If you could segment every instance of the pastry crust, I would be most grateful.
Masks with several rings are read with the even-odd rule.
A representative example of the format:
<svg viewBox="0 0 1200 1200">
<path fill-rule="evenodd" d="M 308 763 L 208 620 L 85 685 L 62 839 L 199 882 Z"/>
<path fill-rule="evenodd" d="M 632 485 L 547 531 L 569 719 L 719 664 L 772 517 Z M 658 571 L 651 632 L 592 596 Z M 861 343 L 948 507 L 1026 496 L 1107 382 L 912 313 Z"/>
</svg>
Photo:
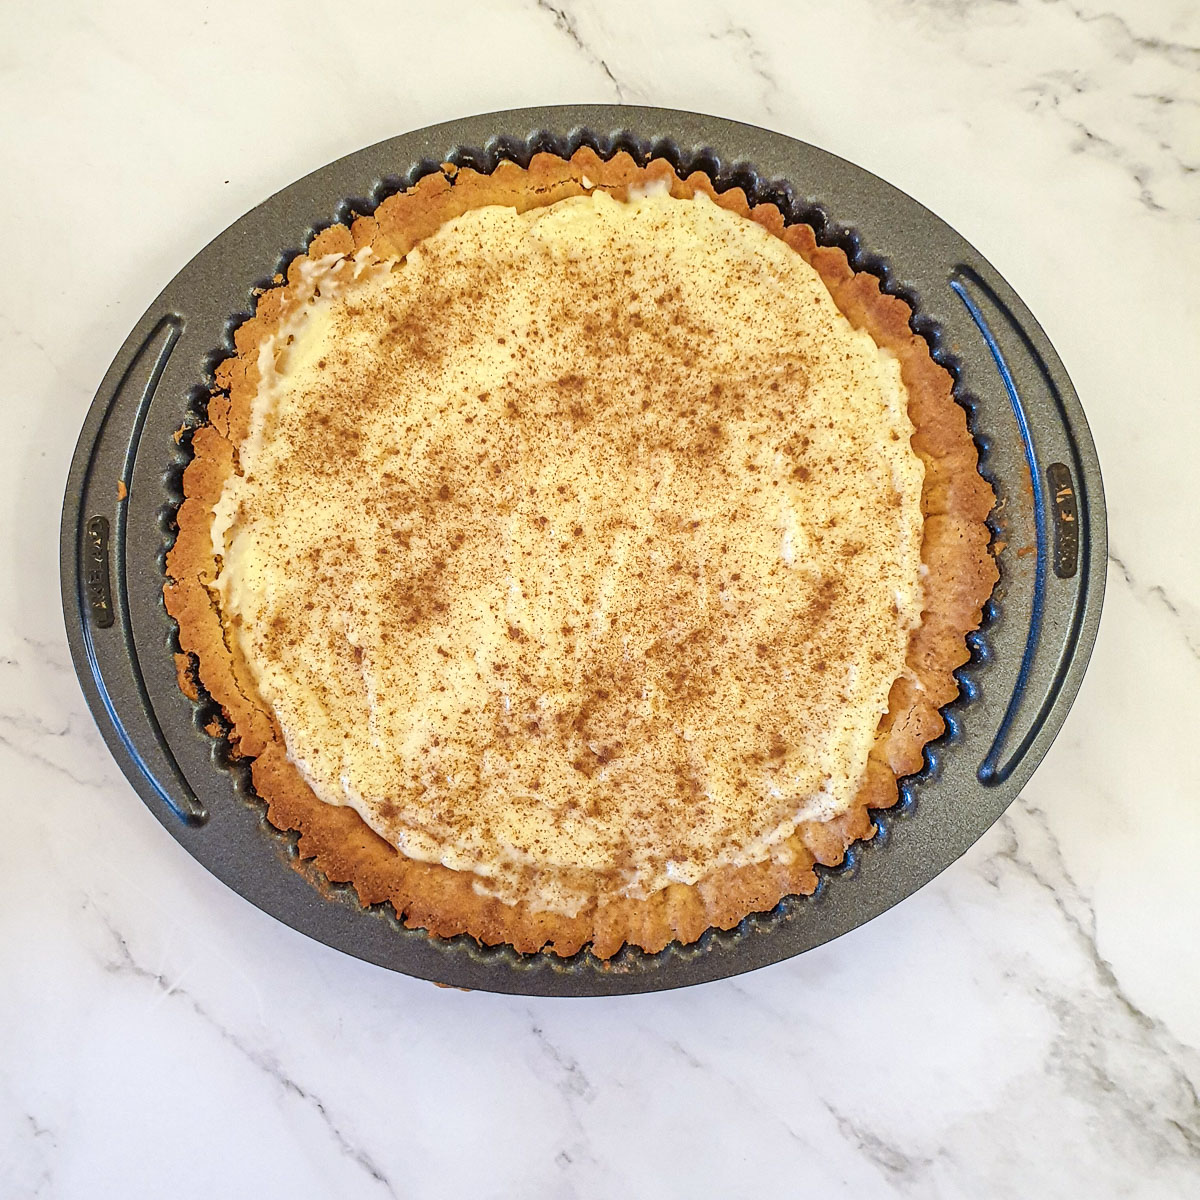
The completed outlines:
<svg viewBox="0 0 1200 1200">
<path fill-rule="evenodd" d="M 751 913 L 772 909 L 786 895 L 811 893 L 817 885 L 814 864 L 837 865 L 852 842 L 875 834 L 869 810 L 888 808 L 897 801 L 897 780 L 922 768 L 924 746 L 945 729 L 939 709 L 959 694 L 953 672 L 970 658 L 965 642 L 998 578 L 986 523 L 995 495 L 978 471 L 976 449 L 947 371 L 933 362 L 926 342 L 910 330 L 911 308 L 902 300 L 882 293 L 874 275 L 853 272 L 842 250 L 819 245 L 807 224 L 786 225 L 775 205 L 750 205 L 741 188 L 718 193 L 701 171 L 681 180 L 665 159 L 641 168 L 624 152 L 606 161 L 588 147 L 567 160 L 545 153 L 534 155 L 528 170 L 504 161 L 489 175 L 447 165 L 408 191 L 386 199 L 373 215 L 325 230 L 311 242 L 308 259 L 370 247 L 381 256 L 402 255 L 453 217 L 482 205 L 503 204 L 525 211 L 599 188 L 623 199 L 629 187 L 664 180 L 679 199 L 704 192 L 719 205 L 756 221 L 797 251 L 818 271 L 843 315 L 899 359 L 914 428 L 912 446 L 926 467 L 922 498 L 926 607 L 909 639 L 906 675 L 896 680 L 876 735 L 865 779 L 850 809 L 830 821 L 802 823 L 791 840 L 792 860 L 726 868 L 692 885 L 672 884 L 647 898 L 596 902 L 572 918 L 481 895 L 472 874 L 407 858 L 371 830 L 354 810 L 320 802 L 286 754 L 282 732 L 227 633 L 209 587 L 219 571 L 211 541 L 212 512 L 249 429 L 250 409 L 258 384 L 257 349 L 303 292 L 299 259 L 289 267 L 288 280 L 260 295 L 255 315 L 235 335 L 236 354 L 218 366 L 207 422 L 194 431 L 175 544 L 167 556 L 166 607 L 179 624 L 180 647 L 195 663 L 195 674 L 226 714 L 233 753 L 251 760 L 252 779 L 273 826 L 300 832 L 298 852 L 333 882 L 352 882 L 363 904 L 391 903 L 405 924 L 445 937 L 466 933 L 486 944 L 509 943 L 522 953 L 549 950 L 566 957 L 589 945 L 596 956 L 607 960 L 627 942 L 655 953 L 672 941 L 692 943 L 711 927 L 730 928 Z"/>
</svg>

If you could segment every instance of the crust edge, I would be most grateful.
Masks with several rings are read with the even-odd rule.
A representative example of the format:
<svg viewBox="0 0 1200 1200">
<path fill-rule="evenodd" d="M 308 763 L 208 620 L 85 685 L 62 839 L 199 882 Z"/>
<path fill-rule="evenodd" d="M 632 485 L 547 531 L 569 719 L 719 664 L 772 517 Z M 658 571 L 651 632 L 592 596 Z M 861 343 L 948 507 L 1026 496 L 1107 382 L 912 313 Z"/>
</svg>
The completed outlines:
<svg viewBox="0 0 1200 1200">
<path fill-rule="evenodd" d="M 299 258 L 290 266 L 287 280 L 260 295 L 254 316 L 235 333 L 236 353 L 218 367 L 207 423 L 195 429 L 178 518 L 179 534 L 167 557 L 166 608 L 179 625 L 180 646 L 199 680 L 226 713 L 234 754 L 251 760 L 252 778 L 273 826 L 300 832 L 298 852 L 333 882 L 353 884 L 363 905 L 390 902 L 405 924 L 445 938 L 466 933 L 487 945 L 507 943 L 523 954 L 545 949 L 569 957 L 589 944 L 596 957 L 607 960 L 627 942 L 653 954 L 672 942 L 693 943 L 710 927 L 729 929 L 751 913 L 770 910 L 786 895 L 812 893 L 818 884 L 814 866 L 839 864 L 851 843 L 875 834 L 869 810 L 890 808 L 898 799 L 898 779 L 921 769 L 924 747 L 945 729 L 939 709 L 959 694 L 953 672 L 969 659 L 965 635 L 975 629 L 998 578 L 986 523 L 995 495 L 978 471 L 978 455 L 948 372 L 933 361 L 927 342 L 910 330 L 911 306 L 881 291 L 877 277 L 853 270 L 841 249 L 820 246 L 808 224 L 787 225 L 775 204 L 751 205 L 740 187 L 718 193 L 702 171 L 681 179 L 665 159 L 640 167 L 624 151 L 607 160 L 585 147 L 568 160 L 542 152 L 525 168 L 503 161 L 489 176 L 449 165 L 382 203 L 371 216 L 321 231 L 302 258 L 353 251 L 369 244 L 380 253 L 403 254 L 447 220 L 483 203 L 535 208 L 587 191 L 583 182 L 623 197 L 630 187 L 663 180 L 678 198 L 705 192 L 713 201 L 762 225 L 797 251 L 818 271 L 844 316 L 899 358 L 914 427 L 912 446 L 924 463 L 922 560 L 927 569 L 925 612 L 910 641 L 906 659 L 912 675 L 897 679 L 875 738 L 864 782 L 850 809 L 828 822 L 802 824 L 792 839 L 793 861 L 726 869 L 692 885 L 673 884 L 647 899 L 604 903 L 571 918 L 506 904 L 475 892 L 472 875 L 405 858 L 367 826 L 354 810 L 322 804 L 287 758 L 281 731 L 268 707 L 256 694 L 248 669 L 231 650 L 208 587 L 217 573 L 209 534 L 213 505 L 236 462 L 236 449 L 248 431 L 250 404 L 257 387 L 257 348 L 299 290 Z"/>
</svg>

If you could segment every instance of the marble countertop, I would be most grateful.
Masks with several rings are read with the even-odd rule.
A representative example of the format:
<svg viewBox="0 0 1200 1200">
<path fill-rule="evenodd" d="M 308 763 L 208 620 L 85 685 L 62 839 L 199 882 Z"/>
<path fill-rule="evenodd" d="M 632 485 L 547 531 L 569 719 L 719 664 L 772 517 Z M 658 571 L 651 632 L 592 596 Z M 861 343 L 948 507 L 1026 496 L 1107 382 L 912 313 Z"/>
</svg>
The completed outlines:
<svg viewBox="0 0 1200 1200">
<path fill-rule="evenodd" d="M 0 292 L 1 416 L 0 697 L 0 1195 L 7 1197 L 417 1196 L 548 1197 L 666 1196 L 1200 1196 L 1200 789 L 1189 763 L 1200 712 L 1200 496 L 1193 449 L 1200 443 L 1200 10 L 1185 0 L 926 0 L 742 5 L 731 0 L 424 2 L 43 5 L 12 0 L 0 10 L 0 123 L 8 285 Z M 371 141 L 465 113 L 541 103 L 620 100 L 704 111 L 769 126 L 832 150 L 895 183 L 951 222 L 1007 276 L 1042 321 L 1082 395 L 1105 467 L 1112 545 L 1105 616 L 1091 670 L 1061 737 L 1011 812 L 957 865 L 883 918 L 801 958 L 730 981 L 673 993 L 579 1003 L 443 991 L 352 960 L 272 921 L 208 875 L 154 821 L 105 751 L 70 668 L 57 593 L 60 491 L 79 426 L 105 368 L 140 313 L 183 262 L 238 215 L 304 172 Z"/>
</svg>

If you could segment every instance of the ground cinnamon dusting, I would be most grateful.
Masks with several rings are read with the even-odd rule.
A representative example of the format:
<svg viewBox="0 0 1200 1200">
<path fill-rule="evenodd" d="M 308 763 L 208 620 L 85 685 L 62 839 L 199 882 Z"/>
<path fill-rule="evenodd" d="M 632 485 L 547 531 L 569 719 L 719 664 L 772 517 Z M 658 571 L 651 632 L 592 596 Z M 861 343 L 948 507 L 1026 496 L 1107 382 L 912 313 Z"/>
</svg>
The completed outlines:
<svg viewBox="0 0 1200 1200">
<path fill-rule="evenodd" d="M 298 828 L 330 878 L 352 878 L 365 899 L 389 899 L 415 924 L 568 953 L 586 940 L 606 954 L 628 939 L 653 949 L 810 887 L 812 861 L 837 861 L 848 838 L 870 831 L 863 808 L 797 828 L 785 855 L 747 868 L 703 861 L 694 886 L 675 883 L 639 898 L 628 882 L 696 852 L 696 831 L 711 827 L 713 845 L 745 840 L 745 811 L 735 806 L 790 763 L 805 739 L 789 715 L 801 711 L 816 725 L 834 720 L 863 631 L 850 620 L 869 582 L 855 564 L 879 560 L 870 529 L 900 518 L 894 487 L 882 488 L 865 531 L 854 526 L 856 489 L 877 467 L 870 440 L 806 418 L 804 398 L 822 364 L 802 344 L 764 346 L 762 355 L 696 357 L 715 331 L 675 279 L 629 264 L 639 304 L 613 305 L 611 281 L 569 258 L 557 265 L 561 283 L 526 322 L 504 326 L 505 264 L 483 264 L 464 242 L 439 250 L 407 306 L 346 305 L 347 325 L 313 364 L 322 393 L 281 413 L 271 435 L 295 457 L 281 477 L 314 481 L 314 496 L 366 474 L 381 485 L 363 493 L 355 529 L 333 528 L 282 568 L 295 585 L 249 636 L 258 653 L 309 683 L 323 706 L 374 690 L 373 709 L 391 720 L 426 696 L 415 751 L 390 765 L 385 797 L 372 814 L 378 828 L 403 827 L 419 798 L 428 827 L 443 834 L 512 841 L 511 814 L 488 801 L 498 762 L 508 774 L 506 795 L 545 817 L 525 846 L 537 856 L 565 840 L 584 847 L 582 875 L 566 880 L 593 898 L 568 916 L 479 896 L 496 882 L 398 855 L 348 810 L 320 804 L 281 753 L 244 662 L 221 660 L 202 596 L 175 569 L 166 594 L 185 640 L 200 646 L 201 673 L 256 758 L 255 779 L 277 823 Z M 817 265 L 840 307 L 898 354 L 918 429 L 911 441 L 925 466 L 925 563 L 951 603 L 901 645 L 926 691 L 898 680 L 860 791 L 860 802 L 887 805 L 898 774 L 920 763 L 920 744 L 940 728 L 935 706 L 951 697 L 945 679 L 990 587 L 985 538 L 971 530 L 989 506 L 959 408 L 901 314 L 798 231 L 790 242 Z M 773 523 L 770 570 L 755 538 L 775 497 L 816 483 L 843 502 L 812 528 L 802 586 L 780 554 L 780 528 Z M 199 436 L 174 564 L 202 545 L 191 533 L 218 495 L 224 451 Z M 628 164 L 550 163 L 548 188 L 576 188 L 580 170 L 615 187 L 638 175 Z M 464 597 L 480 595 L 480 567 L 508 553 L 500 590 L 482 588 L 495 612 L 464 615 Z M 464 379 L 446 395 L 455 362 L 483 357 L 496 368 L 489 387 Z M 286 521 L 295 490 L 255 495 L 262 522 Z M 396 204 L 356 236 L 403 242 Z M 410 217 L 416 229 L 452 194 L 431 186 Z M 460 171 L 455 187 L 519 189 L 508 170 L 474 185 Z M 234 388 L 229 424 L 246 428 L 249 388 Z M 746 731 L 735 755 L 711 753 L 731 724 Z M 407 393 L 411 419 L 397 423 L 387 397 Z M 326 657 L 306 676 L 316 621 Z M 957 597 L 946 571 L 955 565 L 972 579 Z M 356 337 L 385 349 L 365 366 Z M 624 820 L 589 840 L 617 804 Z M 439 378 L 437 404 L 419 385 Z M 890 735 L 902 715 L 905 741 Z"/>
</svg>

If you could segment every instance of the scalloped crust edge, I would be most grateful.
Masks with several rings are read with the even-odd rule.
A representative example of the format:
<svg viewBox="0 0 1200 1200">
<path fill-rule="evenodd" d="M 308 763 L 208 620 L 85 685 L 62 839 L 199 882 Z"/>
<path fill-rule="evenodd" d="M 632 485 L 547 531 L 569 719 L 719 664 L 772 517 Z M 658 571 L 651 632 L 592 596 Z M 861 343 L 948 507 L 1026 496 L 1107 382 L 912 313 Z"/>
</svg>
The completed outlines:
<svg viewBox="0 0 1200 1200">
<path fill-rule="evenodd" d="M 598 959 L 607 960 L 627 942 L 653 954 L 672 942 L 693 943 L 710 927 L 730 929 L 751 913 L 770 911 L 787 895 L 811 894 L 818 884 L 814 864 L 837 865 L 852 842 L 875 835 L 869 809 L 887 809 L 898 800 L 898 779 L 921 769 L 924 746 L 945 730 L 939 709 L 959 694 L 953 672 L 970 658 L 965 643 L 998 579 L 986 523 L 995 495 L 978 471 L 977 451 L 947 371 L 932 360 L 928 344 L 909 327 L 913 311 L 903 300 L 883 293 L 875 275 L 853 271 L 842 249 L 820 246 L 808 224 L 786 225 L 776 205 L 750 203 L 740 187 L 718 193 L 702 171 L 681 180 L 669 162 L 658 158 L 642 168 L 624 151 L 607 160 L 585 147 L 568 159 L 539 152 L 526 169 L 505 160 L 490 175 L 448 165 L 381 203 L 373 215 L 324 230 L 313 239 L 306 257 L 353 252 L 369 244 L 380 254 L 402 255 L 452 217 L 485 204 L 507 204 L 523 211 L 599 188 L 623 198 L 630 187 L 664 180 L 677 198 L 704 192 L 717 203 L 764 226 L 798 252 L 818 271 L 844 316 L 899 358 L 915 431 L 911 444 L 926 466 L 923 493 L 926 609 L 910 640 L 906 659 L 912 675 L 897 679 L 875 737 L 864 782 L 850 809 L 829 821 L 803 823 L 790 841 L 792 860 L 724 869 L 693 885 L 673 884 L 645 899 L 597 903 L 573 918 L 501 902 L 476 891 L 474 875 L 406 858 L 371 830 L 354 811 L 321 803 L 287 757 L 281 732 L 269 707 L 257 696 L 248 667 L 232 649 L 208 586 L 218 573 L 210 541 L 212 510 L 248 430 L 250 407 L 258 383 L 257 346 L 300 295 L 299 259 L 289 266 L 287 281 L 260 294 L 254 315 L 235 332 L 236 353 L 218 367 L 207 422 L 194 430 L 175 543 L 168 555 L 164 598 L 193 671 L 179 670 L 182 688 L 196 690 L 192 672 L 225 713 L 234 755 L 250 759 L 253 782 L 274 827 L 300 832 L 298 853 L 334 883 L 352 883 L 363 905 L 390 903 L 405 924 L 444 938 L 467 933 L 485 945 L 507 943 L 523 954 L 546 950 L 569 957 L 589 945 Z"/>
</svg>

